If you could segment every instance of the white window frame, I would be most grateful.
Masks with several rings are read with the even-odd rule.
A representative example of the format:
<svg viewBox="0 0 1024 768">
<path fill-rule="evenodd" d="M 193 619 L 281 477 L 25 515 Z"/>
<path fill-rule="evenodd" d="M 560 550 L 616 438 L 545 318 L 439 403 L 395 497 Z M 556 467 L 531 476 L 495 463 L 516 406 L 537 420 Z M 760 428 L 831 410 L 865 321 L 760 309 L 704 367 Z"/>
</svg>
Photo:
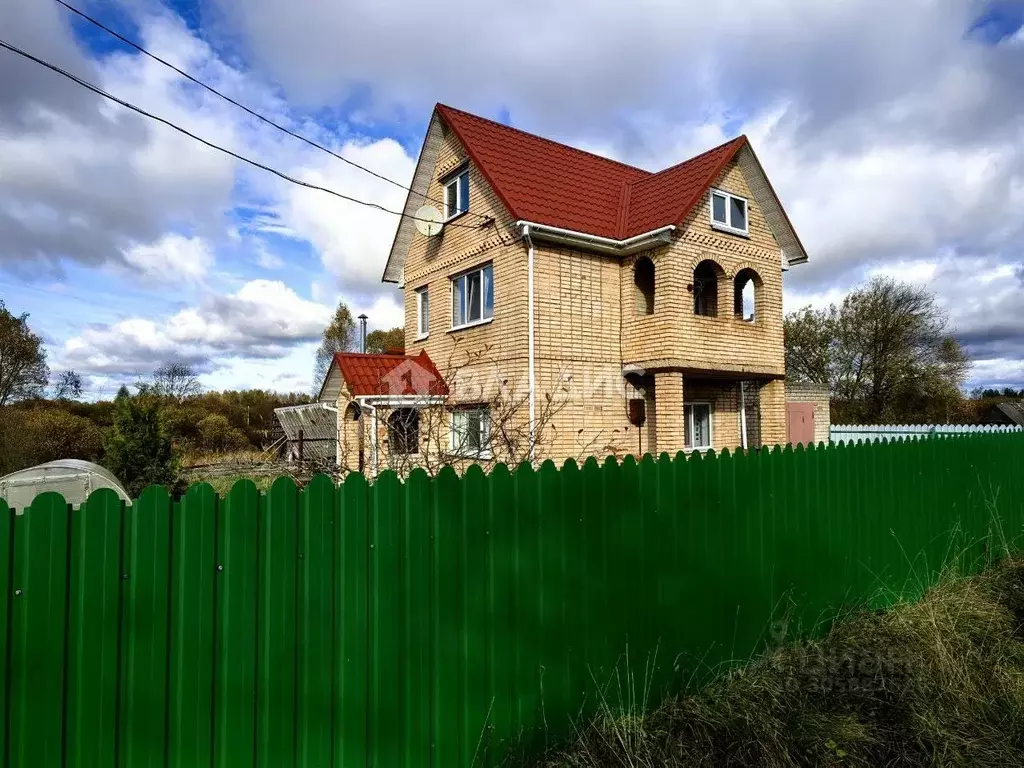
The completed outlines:
<svg viewBox="0 0 1024 768">
<path fill-rule="evenodd" d="M 712 188 L 709 192 L 709 217 L 712 228 L 734 234 L 749 235 L 749 202 L 746 198 L 720 189 Z M 745 215 L 744 220 L 745 227 L 740 228 L 732 225 L 732 206 L 730 202 L 735 199 L 743 202 Z M 714 216 L 714 199 L 716 195 L 725 198 L 725 210 L 727 222 L 723 223 L 716 220 Z"/>
<path fill-rule="evenodd" d="M 684 403 L 684 417 L 686 420 L 686 431 L 690 436 L 691 441 L 695 431 L 693 421 L 694 408 L 698 406 L 706 406 L 708 410 L 708 444 L 696 446 L 689 444 L 684 445 L 685 451 L 704 451 L 712 449 L 714 444 L 714 410 L 713 405 L 710 401 L 704 400 L 696 400 Z"/>
<path fill-rule="evenodd" d="M 429 337 L 430 309 L 429 286 L 425 286 L 416 290 L 417 322 L 417 332 L 416 339 L 417 341 L 425 339 Z M 424 329 L 424 300 L 426 300 L 426 326 Z"/>
<path fill-rule="evenodd" d="M 492 294 L 494 289 L 493 282 L 494 278 L 493 269 L 493 262 L 487 262 L 471 269 L 452 275 L 449 280 L 450 297 L 449 304 L 451 315 L 451 331 L 461 330 L 493 322 L 494 311 L 493 300 L 489 315 L 485 315 L 487 308 L 485 302 L 486 288 L 484 280 L 484 272 L 490 267 L 490 277 Z M 456 283 L 461 279 L 465 278 L 475 273 L 480 273 L 480 317 L 475 320 L 470 320 L 458 325 L 455 324 L 456 314 L 454 305 L 455 289 Z M 469 316 L 469 306 L 464 316 Z"/>
<path fill-rule="evenodd" d="M 466 194 L 467 205 L 465 210 L 458 210 L 459 201 L 463 198 L 463 185 L 468 186 L 469 180 L 469 168 L 465 167 L 455 173 L 456 174 L 443 182 L 444 221 L 446 222 L 464 214 L 468 212 L 469 208 L 468 194 Z M 455 193 L 456 207 L 454 211 L 449 209 L 448 199 L 448 192 L 449 188 L 455 186 Z"/>
<path fill-rule="evenodd" d="M 490 445 L 491 431 L 491 409 L 486 406 L 455 408 L 451 411 L 449 450 L 451 455 L 464 458 L 483 459 L 492 459 L 492 450 Z M 481 446 L 477 451 L 460 444 L 462 440 L 457 440 L 458 431 L 456 425 L 456 415 L 462 413 L 476 413 L 481 416 L 479 441 Z"/>
</svg>

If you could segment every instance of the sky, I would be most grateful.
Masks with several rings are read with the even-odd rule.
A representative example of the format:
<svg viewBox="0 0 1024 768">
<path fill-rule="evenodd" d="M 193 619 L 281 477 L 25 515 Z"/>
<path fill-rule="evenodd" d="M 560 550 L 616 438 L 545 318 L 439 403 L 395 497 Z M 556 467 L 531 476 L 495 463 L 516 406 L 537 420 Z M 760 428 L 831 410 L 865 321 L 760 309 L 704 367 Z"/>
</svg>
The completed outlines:
<svg viewBox="0 0 1024 768">
<path fill-rule="evenodd" d="M 78 0 L 79 8 L 249 107 L 402 185 L 409 183 L 434 102 L 442 102 L 655 171 L 744 132 L 749 136 L 811 258 L 786 274 L 785 309 L 826 305 L 875 275 L 889 275 L 932 289 L 975 362 L 968 385 L 1024 387 L 1024 0 L 787 0 L 720 0 L 716 3 L 595 0 L 493 2 L 456 0 L 434 7 L 391 0 Z M 283 182 L 132 113 L 30 62 L 0 49 L 0 298 L 44 337 L 51 370 L 75 369 L 85 377 L 87 398 L 104 398 L 171 358 L 194 364 L 204 387 L 309 391 L 317 340 L 339 300 L 368 315 L 371 329 L 402 325 L 401 293 L 380 280 L 398 217 Z M 200 136 L 305 180 L 400 210 L 405 192 L 269 127 L 75 17 L 53 0 L 5 0 L 0 5 L 0 37 Z"/>
</svg>

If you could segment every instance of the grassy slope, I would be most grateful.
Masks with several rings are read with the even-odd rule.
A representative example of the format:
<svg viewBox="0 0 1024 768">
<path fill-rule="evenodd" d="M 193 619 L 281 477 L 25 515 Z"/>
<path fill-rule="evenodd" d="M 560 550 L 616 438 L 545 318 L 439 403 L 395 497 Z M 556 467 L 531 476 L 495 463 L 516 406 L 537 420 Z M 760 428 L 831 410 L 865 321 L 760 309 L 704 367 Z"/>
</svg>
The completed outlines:
<svg viewBox="0 0 1024 768">
<path fill-rule="evenodd" d="M 605 715 L 582 729 L 569 749 L 540 762 L 546 768 L 571 768 L 671 766 L 955 766 L 1024 766 L 1024 560 L 1007 560 L 972 578 L 947 578 L 917 602 L 898 605 L 884 612 L 863 612 L 837 624 L 820 640 L 780 647 L 695 694 L 667 701 L 651 714 L 622 716 L 607 705 Z"/>
</svg>

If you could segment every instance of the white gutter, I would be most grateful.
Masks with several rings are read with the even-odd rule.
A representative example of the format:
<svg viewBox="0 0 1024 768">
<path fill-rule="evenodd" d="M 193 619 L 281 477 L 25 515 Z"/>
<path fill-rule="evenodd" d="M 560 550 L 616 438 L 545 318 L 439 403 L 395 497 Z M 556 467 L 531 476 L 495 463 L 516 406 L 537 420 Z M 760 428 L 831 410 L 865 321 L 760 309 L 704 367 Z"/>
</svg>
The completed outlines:
<svg viewBox="0 0 1024 768">
<path fill-rule="evenodd" d="M 535 254 L 533 241 L 531 235 L 531 224 L 520 222 L 522 233 L 528 244 L 528 385 L 529 407 L 528 437 L 529 443 L 529 459 L 532 463 L 534 459 L 535 437 L 535 391 L 536 387 L 535 374 L 535 337 L 534 274 L 534 258 Z"/>
<path fill-rule="evenodd" d="M 577 231 L 520 220 L 515 224 L 524 229 L 524 234 L 528 230 L 532 237 L 559 242 L 617 255 L 625 255 L 648 248 L 657 243 L 668 243 L 672 232 L 676 229 L 675 225 L 668 225 L 628 238 L 620 240 L 608 238 Z"/>
</svg>

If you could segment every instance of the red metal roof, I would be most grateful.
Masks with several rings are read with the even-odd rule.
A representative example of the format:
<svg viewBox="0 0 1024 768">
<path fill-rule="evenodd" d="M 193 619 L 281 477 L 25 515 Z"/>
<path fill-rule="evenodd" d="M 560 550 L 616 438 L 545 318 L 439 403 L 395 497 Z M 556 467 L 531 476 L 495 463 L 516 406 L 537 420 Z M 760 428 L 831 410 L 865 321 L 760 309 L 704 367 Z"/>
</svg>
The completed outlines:
<svg viewBox="0 0 1024 768">
<path fill-rule="evenodd" d="M 334 359 L 352 396 L 379 395 L 448 395 L 448 388 L 442 376 L 426 352 L 422 350 L 419 355 L 387 354 L 336 353 Z"/>
<path fill-rule="evenodd" d="M 675 166 L 653 173 L 595 155 L 440 104 L 435 109 L 463 144 L 469 156 L 515 218 L 614 239 L 625 239 L 666 225 L 680 225 L 725 166 L 748 141 L 743 135 Z"/>
</svg>

